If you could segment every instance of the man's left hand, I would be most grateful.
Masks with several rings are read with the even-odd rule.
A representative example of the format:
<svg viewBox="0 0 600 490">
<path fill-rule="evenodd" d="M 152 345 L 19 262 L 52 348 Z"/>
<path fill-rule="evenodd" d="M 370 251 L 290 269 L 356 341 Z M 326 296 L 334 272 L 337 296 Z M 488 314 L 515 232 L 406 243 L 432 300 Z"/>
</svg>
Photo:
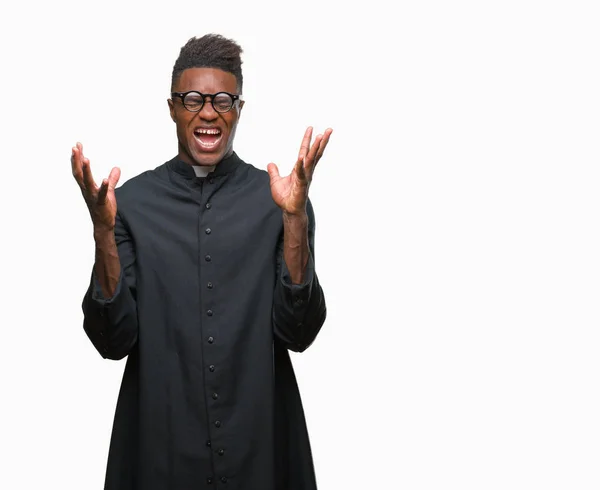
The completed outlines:
<svg viewBox="0 0 600 490">
<path fill-rule="evenodd" d="M 313 127 L 309 127 L 306 131 L 299 152 L 297 161 L 290 175 L 281 178 L 276 164 L 270 163 L 267 168 L 270 178 L 270 184 L 273 200 L 287 215 L 303 215 L 306 211 L 309 188 L 315 168 L 323 154 L 332 132 L 331 128 L 327 129 L 323 135 L 317 135 L 311 147 Z"/>
</svg>

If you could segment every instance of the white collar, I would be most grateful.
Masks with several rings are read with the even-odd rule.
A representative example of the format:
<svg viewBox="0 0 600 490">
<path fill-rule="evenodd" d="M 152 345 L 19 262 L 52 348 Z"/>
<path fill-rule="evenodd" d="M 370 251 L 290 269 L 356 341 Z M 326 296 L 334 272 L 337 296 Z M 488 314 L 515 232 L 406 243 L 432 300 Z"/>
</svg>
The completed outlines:
<svg viewBox="0 0 600 490">
<path fill-rule="evenodd" d="M 211 172 L 215 169 L 216 165 L 210 166 L 201 166 L 195 165 L 193 166 L 192 166 L 197 177 L 205 177 Z"/>
</svg>

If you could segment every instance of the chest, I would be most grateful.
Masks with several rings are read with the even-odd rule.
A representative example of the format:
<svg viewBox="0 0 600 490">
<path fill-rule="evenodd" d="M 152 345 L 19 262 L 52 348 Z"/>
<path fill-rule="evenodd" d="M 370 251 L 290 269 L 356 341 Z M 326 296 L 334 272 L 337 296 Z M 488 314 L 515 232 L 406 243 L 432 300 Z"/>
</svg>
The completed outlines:
<svg viewBox="0 0 600 490">
<path fill-rule="evenodd" d="M 167 193 L 154 200 L 147 199 L 131 214 L 130 225 L 139 265 L 164 274 L 180 277 L 200 268 L 208 268 L 228 277 L 232 277 L 254 267 L 269 267 L 274 263 L 277 243 L 282 229 L 281 212 L 273 202 L 268 188 L 243 186 L 211 185 L 206 183 L 200 188 L 193 188 L 186 192 Z"/>
</svg>

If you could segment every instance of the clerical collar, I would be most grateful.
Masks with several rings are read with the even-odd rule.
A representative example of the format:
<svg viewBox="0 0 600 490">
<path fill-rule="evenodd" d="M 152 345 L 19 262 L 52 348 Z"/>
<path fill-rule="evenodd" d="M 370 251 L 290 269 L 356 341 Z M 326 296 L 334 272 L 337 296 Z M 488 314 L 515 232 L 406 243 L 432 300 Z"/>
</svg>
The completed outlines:
<svg viewBox="0 0 600 490">
<path fill-rule="evenodd" d="M 173 158 L 172 160 L 168 162 L 168 166 L 174 171 L 183 176 L 191 179 L 208 175 L 213 176 L 222 176 L 233 172 L 243 162 L 234 151 L 230 156 L 226 157 L 213 167 L 203 167 L 193 166 L 183 161 L 178 157 Z M 205 175 L 198 175 L 199 170 L 202 174 L 205 169 L 208 170 Z"/>
<path fill-rule="evenodd" d="M 199 166 L 195 165 L 194 164 L 193 169 L 196 175 L 196 177 L 205 177 L 211 172 L 215 169 L 216 165 L 210 166 Z"/>
</svg>

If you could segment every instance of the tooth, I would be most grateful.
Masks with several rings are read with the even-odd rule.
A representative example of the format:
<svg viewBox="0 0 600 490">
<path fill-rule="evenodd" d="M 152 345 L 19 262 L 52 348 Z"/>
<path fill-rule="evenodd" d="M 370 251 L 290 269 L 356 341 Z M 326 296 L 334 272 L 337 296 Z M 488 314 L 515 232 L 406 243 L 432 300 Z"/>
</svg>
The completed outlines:
<svg viewBox="0 0 600 490">
<path fill-rule="evenodd" d="M 216 135 L 220 135 L 220 130 L 218 129 L 203 129 L 202 128 L 195 130 L 194 133 L 199 135 L 201 134 Z"/>
</svg>

